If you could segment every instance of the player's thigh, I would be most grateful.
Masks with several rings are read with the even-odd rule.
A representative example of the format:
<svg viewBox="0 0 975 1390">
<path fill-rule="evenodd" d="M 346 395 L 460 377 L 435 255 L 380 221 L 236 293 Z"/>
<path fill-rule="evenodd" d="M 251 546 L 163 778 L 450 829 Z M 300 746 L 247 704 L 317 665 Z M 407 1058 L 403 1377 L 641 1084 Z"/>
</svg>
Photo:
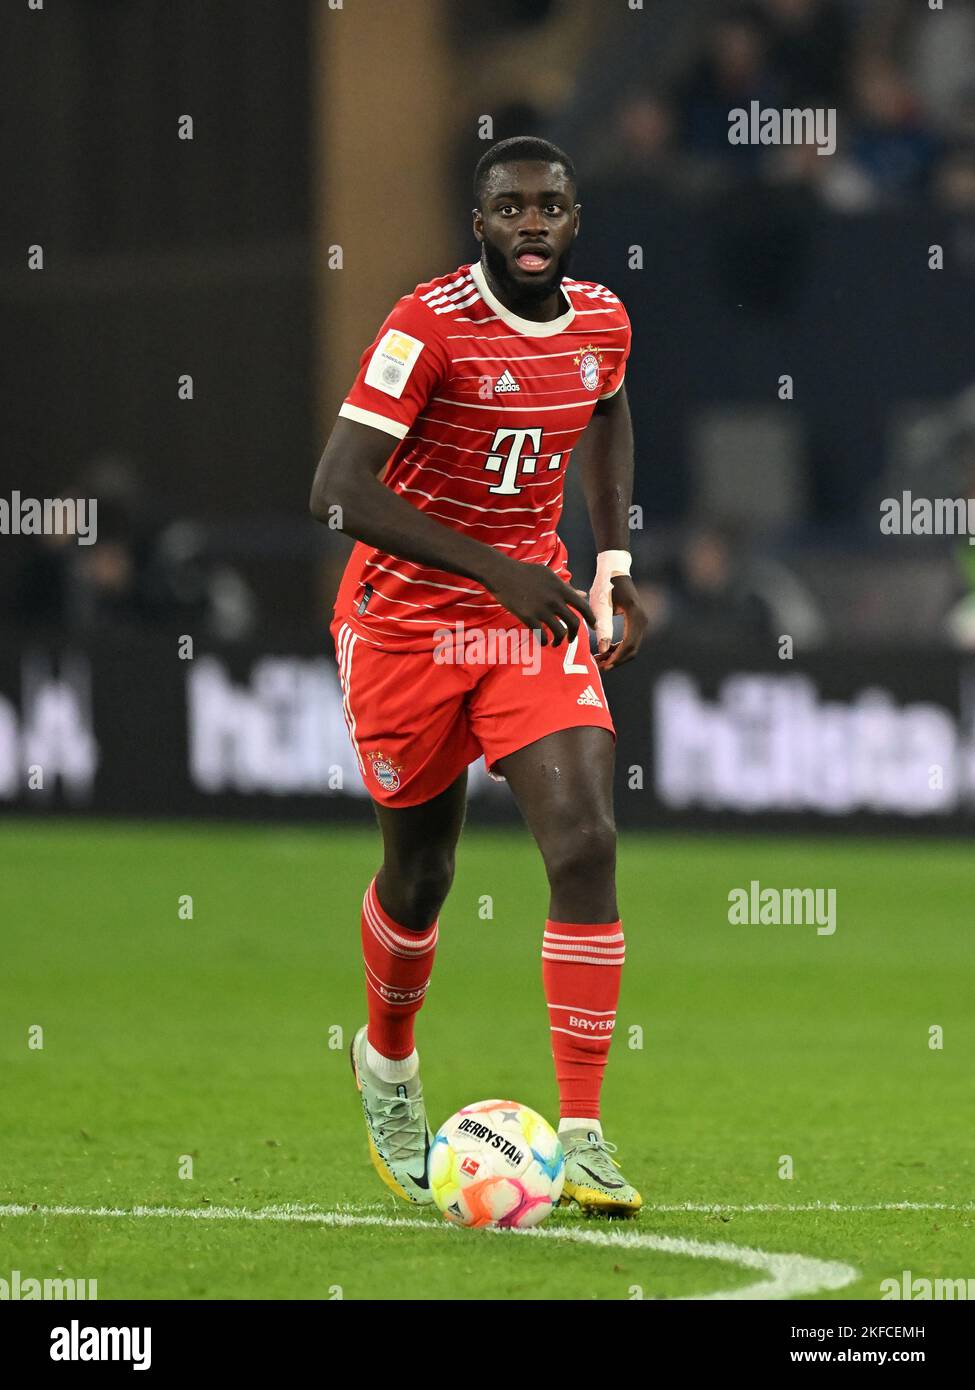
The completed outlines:
<svg viewBox="0 0 975 1390">
<path fill-rule="evenodd" d="M 374 802 L 375 811 L 383 837 L 385 865 L 392 871 L 409 872 L 419 864 L 441 861 L 452 864 L 453 856 L 464 824 L 467 790 L 467 771 L 466 767 L 450 785 L 439 794 L 422 803 L 403 807 L 395 807 Z"/>
<path fill-rule="evenodd" d="M 615 748 L 612 732 L 602 726 L 576 726 L 553 732 L 499 759 L 494 768 L 506 778 L 521 811 L 543 854 L 564 857 L 575 845 L 583 856 L 592 849 L 591 862 L 611 857 L 616 838 L 613 805 L 613 783 Z"/>
<path fill-rule="evenodd" d="M 615 752 L 615 732 L 599 669 L 589 648 L 588 633 L 583 626 L 577 641 L 555 647 L 533 647 L 526 658 L 501 660 L 486 670 L 471 699 L 471 726 L 491 770 L 505 777 L 543 853 L 555 846 L 562 855 L 565 838 L 582 833 L 592 841 L 615 840 L 612 799 Z"/>
<path fill-rule="evenodd" d="M 375 804 L 404 811 L 436 800 L 451 787 L 481 751 L 470 729 L 466 705 L 471 676 L 461 667 L 433 663 L 430 652 L 393 652 L 376 649 L 360 639 L 345 625 L 338 625 L 334 631 L 343 701 L 343 712 L 365 787 Z"/>
</svg>

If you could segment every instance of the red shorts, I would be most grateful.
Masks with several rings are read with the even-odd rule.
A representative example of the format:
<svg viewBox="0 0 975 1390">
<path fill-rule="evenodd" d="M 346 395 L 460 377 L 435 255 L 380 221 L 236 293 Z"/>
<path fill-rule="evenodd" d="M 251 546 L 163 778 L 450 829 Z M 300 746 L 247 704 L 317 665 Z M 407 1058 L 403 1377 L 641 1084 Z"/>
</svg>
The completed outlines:
<svg viewBox="0 0 975 1390">
<path fill-rule="evenodd" d="M 483 632 L 484 647 L 471 646 L 476 634 L 467 633 L 467 644 L 454 642 L 445 653 L 432 650 L 399 652 L 381 650 L 355 634 L 345 622 L 337 618 L 332 625 L 343 696 L 344 714 L 366 788 L 377 803 L 397 807 L 415 805 L 437 796 L 483 754 L 489 771 L 497 760 L 554 732 L 577 726 L 603 727 L 615 735 L 598 668 L 589 649 L 588 633 L 583 623 L 577 643 L 542 646 L 525 627 Z"/>
</svg>

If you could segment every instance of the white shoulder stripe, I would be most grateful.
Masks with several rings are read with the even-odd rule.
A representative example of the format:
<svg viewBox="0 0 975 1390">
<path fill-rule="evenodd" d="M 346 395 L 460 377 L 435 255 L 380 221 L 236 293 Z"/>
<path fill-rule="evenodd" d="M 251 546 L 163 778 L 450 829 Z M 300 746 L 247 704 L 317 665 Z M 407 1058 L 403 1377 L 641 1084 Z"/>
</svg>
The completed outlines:
<svg viewBox="0 0 975 1390">
<path fill-rule="evenodd" d="M 442 314 L 469 307 L 475 303 L 480 297 L 476 289 L 473 294 L 466 298 L 459 301 L 446 304 L 441 307 L 435 309 L 436 314 Z"/>
<path fill-rule="evenodd" d="M 424 302 L 432 308 L 444 303 L 457 301 L 470 293 L 472 282 L 468 276 L 465 281 L 461 283 L 460 287 L 449 292 L 445 290 L 439 293 L 424 297 Z"/>
<path fill-rule="evenodd" d="M 422 302 L 428 302 L 434 299 L 438 299 L 443 295 L 455 290 L 467 282 L 471 280 L 469 272 L 466 272 L 448 284 L 429 291 L 420 297 Z"/>
</svg>

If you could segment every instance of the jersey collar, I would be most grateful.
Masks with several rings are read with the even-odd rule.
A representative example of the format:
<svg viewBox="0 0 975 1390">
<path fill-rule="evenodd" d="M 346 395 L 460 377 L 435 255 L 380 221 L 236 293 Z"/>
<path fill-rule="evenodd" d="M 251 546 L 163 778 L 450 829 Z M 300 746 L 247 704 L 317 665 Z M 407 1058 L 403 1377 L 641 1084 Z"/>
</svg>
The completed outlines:
<svg viewBox="0 0 975 1390">
<path fill-rule="evenodd" d="M 561 333 L 575 318 L 575 311 L 570 302 L 568 311 L 554 320 L 542 322 L 525 319 L 515 314 L 500 302 L 488 285 L 480 262 L 475 262 L 470 267 L 471 276 L 481 296 L 502 321 L 519 333 L 533 337 L 546 337 Z M 564 295 L 568 303 L 568 295 Z"/>
</svg>

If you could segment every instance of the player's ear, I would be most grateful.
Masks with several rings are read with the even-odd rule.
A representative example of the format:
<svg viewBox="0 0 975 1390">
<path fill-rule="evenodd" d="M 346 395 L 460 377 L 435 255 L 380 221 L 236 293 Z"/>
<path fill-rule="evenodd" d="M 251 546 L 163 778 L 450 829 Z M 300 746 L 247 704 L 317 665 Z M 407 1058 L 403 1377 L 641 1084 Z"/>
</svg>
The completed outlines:
<svg viewBox="0 0 975 1390">
<path fill-rule="evenodd" d="M 483 217 L 480 207 L 475 207 L 472 211 L 472 224 L 475 237 L 478 241 L 483 241 Z"/>
<path fill-rule="evenodd" d="M 581 204 L 577 203 L 573 205 L 573 218 L 575 234 L 578 235 L 581 225 Z"/>
</svg>

